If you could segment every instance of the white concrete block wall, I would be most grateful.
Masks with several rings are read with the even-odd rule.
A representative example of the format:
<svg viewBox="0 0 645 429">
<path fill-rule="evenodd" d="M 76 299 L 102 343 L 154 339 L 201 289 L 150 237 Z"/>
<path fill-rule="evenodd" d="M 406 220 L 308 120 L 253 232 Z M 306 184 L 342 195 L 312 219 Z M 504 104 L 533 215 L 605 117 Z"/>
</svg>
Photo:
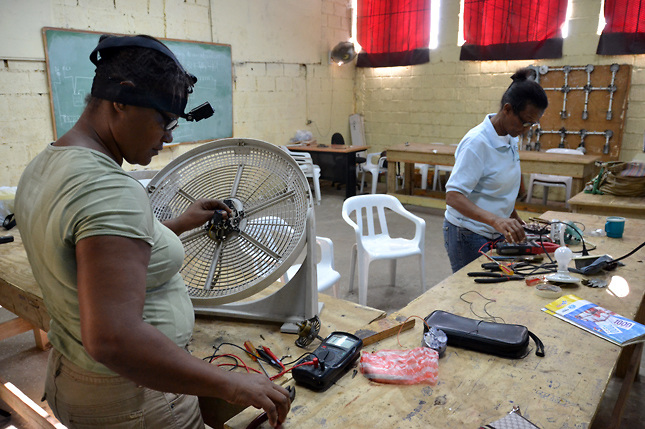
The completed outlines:
<svg viewBox="0 0 645 429">
<path fill-rule="evenodd" d="M 148 34 L 159 37 L 231 44 L 233 55 L 233 132 L 234 136 L 261 139 L 277 144 L 284 144 L 300 129 L 309 129 L 320 142 L 328 142 L 334 132 L 339 131 L 349 140 L 348 116 L 354 112 L 354 65 L 340 67 L 328 64 L 328 52 L 331 47 L 350 36 L 351 16 L 347 0 L 325 0 L 313 3 L 319 10 L 321 28 L 311 28 L 312 33 L 319 38 L 320 61 L 306 64 L 273 62 L 251 63 L 236 58 L 236 34 L 222 34 L 211 26 L 211 14 L 227 10 L 226 0 L 50 0 L 42 7 L 51 7 L 53 21 L 46 26 L 90 31 L 132 34 Z M 0 168 L 0 185 L 15 186 L 26 164 L 48 143 L 54 139 L 45 62 L 8 60 L 0 57 L 0 158 L 3 162 Z M 160 169 L 173 159 L 197 145 L 182 144 L 169 147 L 160 153 L 147 168 Z M 139 169 L 143 167 L 126 165 L 124 169 Z M 275 46 L 277 58 L 282 46 Z M 218 35 L 222 40 L 214 40 L 213 35 Z M 248 21 L 249 26 L 260 24 Z"/>
<path fill-rule="evenodd" d="M 564 41 L 563 59 L 527 61 L 485 61 L 479 62 L 459 61 L 460 49 L 457 45 L 459 2 L 441 2 L 440 46 L 430 52 L 430 63 L 416 66 L 375 69 L 357 69 L 356 84 L 357 111 L 365 116 L 366 143 L 372 146 L 370 151 L 381 151 L 392 145 L 407 141 L 457 143 L 469 129 L 480 122 L 487 113 L 497 111 L 503 93 L 510 83 L 510 76 L 515 70 L 532 64 L 556 66 L 571 65 L 586 65 L 629 64 L 633 66 L 631 87 L 621 151 L 621 160 L 644 159 L 643 144 L 645 129 L 645 55 L 629 56 L 600 56 L 595 54 L 599 37 L 596 33 L 601 2 L 595 0 L 574 0 L 568 39 Z"/>
</svg>

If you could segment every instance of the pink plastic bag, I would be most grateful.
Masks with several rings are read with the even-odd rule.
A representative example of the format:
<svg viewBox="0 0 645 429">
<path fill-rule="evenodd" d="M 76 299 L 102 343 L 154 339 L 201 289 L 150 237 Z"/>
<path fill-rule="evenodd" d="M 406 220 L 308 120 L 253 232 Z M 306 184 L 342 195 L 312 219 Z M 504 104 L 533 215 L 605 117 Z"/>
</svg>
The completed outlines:
<svg viewBox="0 0 645 429">
<path fill-rule="evenodd" d="M 415 384 L 419 383 L 436 384 L 438 376 L 438 352 L 433 349 L 425 347 L 420 347 L 410 350 L 383 350 L 371 353 L 363 351 L 361 354 L 360 365 L 361 372 L 370 380 L 383 383 L 396 384 Z"/>
</svg>

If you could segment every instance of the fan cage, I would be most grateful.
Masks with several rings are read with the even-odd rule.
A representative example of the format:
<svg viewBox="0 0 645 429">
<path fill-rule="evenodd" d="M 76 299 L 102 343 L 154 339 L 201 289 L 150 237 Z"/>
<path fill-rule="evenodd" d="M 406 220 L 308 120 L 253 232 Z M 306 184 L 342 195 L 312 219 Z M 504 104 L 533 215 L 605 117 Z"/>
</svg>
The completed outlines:
<svg viewBox="0 0 645 429">
<path fill-rule="evenodd" d="M 183 233 L 180 237 L 185 249 L 185 257 L 181 272 L 192 298 L 221 298 L 227 301 L 240 299 L 251 295 L 273 283 L 289 268 L 304 248 L 305 242 L 307 212 L 312 206 L 311 192 L 306 178 L 294 160 L 277 146 L 256 140 L 242 139 L 228 139 L 207 143 L 181 156 L 158 173 L 147 186 L 155 216 L 161 221 L 175 217 L 184 212 L 192 202 L 200 198 L 219 199 L 232 199 L 240 203 L 244 216 L 239 225 L 239 233 L 233 233 L 220 242 L 208 236 L 205 226 Z"/>
</svg>

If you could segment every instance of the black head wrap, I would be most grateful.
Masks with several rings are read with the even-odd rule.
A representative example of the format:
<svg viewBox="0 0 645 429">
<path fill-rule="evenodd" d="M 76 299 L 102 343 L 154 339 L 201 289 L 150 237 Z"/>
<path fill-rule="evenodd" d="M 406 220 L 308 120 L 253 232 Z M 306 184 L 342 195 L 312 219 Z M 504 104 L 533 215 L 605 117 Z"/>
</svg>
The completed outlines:
<svg viewBox="0 0 645 429">
<path fill-rule="evenodd" d="M 192 92 L 192 86 L 197 82 L 197 78 L 186 71 L 169 48 L 157 39 L 146 35 L 124 36 L 102 35 L 97 46 L 90 55 L 90 59 L 97 67 L 107 50 L 129 47 L 141 47 L 155 50 L 165 55 L 174 61 L 180 71 L 186 74 L 191 85 L 187 89 L 185 98 L 167 93 L 153 93 L 148 90 L 134 86 L 123 85 L 120 79 L 105 77 L 95 76 L 92 84 L 91 95 L 95 97 L 125 104 L 151 108 L 176 114 L 184 119 L 189 115 L 184 112 L 187 102 L 187 95 Z"/>
</svg>

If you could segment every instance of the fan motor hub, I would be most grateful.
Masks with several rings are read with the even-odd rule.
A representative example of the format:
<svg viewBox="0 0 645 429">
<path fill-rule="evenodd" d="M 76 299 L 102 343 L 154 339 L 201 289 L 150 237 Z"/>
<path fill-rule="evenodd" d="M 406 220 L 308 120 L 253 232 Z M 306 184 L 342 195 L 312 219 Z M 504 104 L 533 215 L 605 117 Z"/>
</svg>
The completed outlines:
<svg viewBox="0 0 645 429">
<path fill-rule="evenodd" d="M 205 227 L 208 236 L 212 239 L 219 242 L 225 240 L 235 234 L 239 233 L 246 223 L 242 202 L 240 200 L 233 198 L 229 198 L 222 201 L 225 204 L 231 209 L 231 214 L 229 214 L 227 219 L 224 219 L 223 210 L 217 210 L 209 221 Z"/>
</svg>

